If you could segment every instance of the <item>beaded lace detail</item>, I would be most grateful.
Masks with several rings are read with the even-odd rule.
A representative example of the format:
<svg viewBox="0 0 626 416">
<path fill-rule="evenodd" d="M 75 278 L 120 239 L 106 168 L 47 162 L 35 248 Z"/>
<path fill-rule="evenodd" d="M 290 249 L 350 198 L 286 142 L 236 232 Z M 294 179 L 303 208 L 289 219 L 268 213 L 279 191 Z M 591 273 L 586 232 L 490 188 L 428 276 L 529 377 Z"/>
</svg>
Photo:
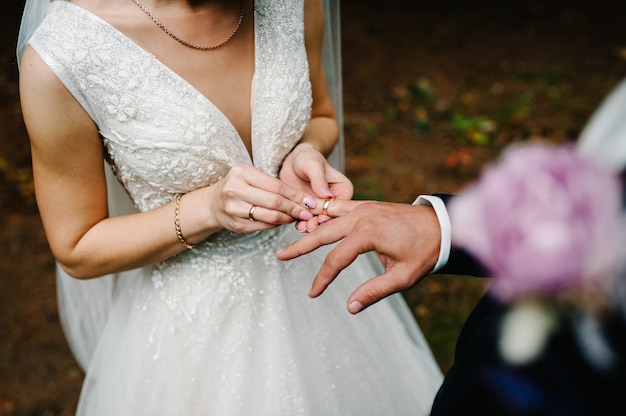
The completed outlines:
<svg viewBox="0 0 626 416">
<path fill-rule="evenodd" d="M 238 133 L 225 115 L 194 87 L 108 23 L 84 9 L 65 1 L 55 1 L 51 12 L 52 18 L 47 19 L 31 41 L 32 45 L 57 74 L 98 125 L 109 161 L 138 208 L 143 211 L 157 207 L 174 198 L 176 194 L 215 183 L 236 163 L 252 163 Z M 254 164 L 267 173 L 275 175 L 283 159 L 300 137 L 310 117 L 311 93 L 307 58 L 304 48 L 302 23 L 294 26 L 293 21 L 301 21 L 302 7 L 285 6 L 288 1 L 265 0 L 255 2 L 255 74 L 253 84 L 252 148 Z"/>
<path fill-rule="evenodd" d="M 111 304 L 89 362 L 76 415 L 85 416 L 179 415 L 184 416 L 227 415 L 284 416 L 425 415 L 441 382 L 440 372 L 415 322 L 400 317 L 412 316 L 401 299 L 385 300 L 356 317 L 345 313 L 345 300 L 354 288 L 379 272 L 365 256 L 356 260 L 321 298 L 311 299 L 306 296 L 312 278 L 329 249 L 325 248 L 287 263 L 276 260 L 275 250 L 299 238 L 292 224 L 272 230 L 246 234 L 220 232 L 201 244 L 135 275 L 118 277 L 107 290 L 89 289 L 91 303 L 85 301 L 86 281 L 70 280 L 74 297 L 65 297 L 65 306 L 83 302 L 74 312 L 77 323 L 73 345 L 84 343 L 83 319 L 89 324 L 98 300 L 109 295 Z M 112 26 L 86 10 L 69 2 L 57 0 L 30 43 L 99 126 L 105 152 L 118 178 L 140 211 L 150 210 L 174 199 L 177 194 L 215 183 L 236 163 L 252 163 L 267 174 L 276 175 L 282 160 L 300 138 L 310 118 L 312 100 L 306 51 L 304 47 L 303 4 L 302 0 L 254 0 L 255 66 L 252 95 L 252 159 L 230 120 L 199 91 Z M 394 354 L 382 347 L 392 342 Z"/>
<path fill-rule="evenodd" d="M 238 163 L 253 164 L 250 156 L 237 131 L 223 113 L 190 84 L 115 28 L 87 10 L 66 1 L 55 1 L 50 14 L 30 43 L 51 67 L 98 125 L 108 162 L 140 211 L 150 210 L 170 201 L 178 194 L 212 184 L 224 177 L 232 166 Z M 306 52 L 304 48 L 302 7 L 286 6 L 288 1 L 255 1 L 255 71 L 252 95 L 252 152 L 255 166 L 274 176 L 282 160 L 299 139 L 308 122 L 311 109 L 311 90 Z M 225 230 L 212 236 L 190 253 L 182 253 L 155 265 L 151 280 L 164 299 L 188 299 L 189 287 L 195 287 L 194 293 L 205 295 L 211 291 L 206 276 L 208 272 L 231 288 L 239 286 L 243 275 L 236 269 L 214 268 L 215 264 L 230 264 L 234 256 L 268 250 L 275 246 L 280 229 L 244 235 Z M 196 313 L 186 309 L 182 302 L 168 304 L 179 313 Z M 184 285 L 176 284 L 182 270 L 187 270 Z"/>
</svg>

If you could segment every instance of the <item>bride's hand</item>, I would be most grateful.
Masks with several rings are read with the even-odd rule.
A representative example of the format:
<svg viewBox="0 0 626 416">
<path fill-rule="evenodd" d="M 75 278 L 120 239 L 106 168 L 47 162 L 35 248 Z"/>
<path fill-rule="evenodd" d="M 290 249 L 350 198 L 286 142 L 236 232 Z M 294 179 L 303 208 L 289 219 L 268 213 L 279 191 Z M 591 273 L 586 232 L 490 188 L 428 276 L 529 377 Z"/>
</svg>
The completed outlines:
<svg viewBox="0 0 626 416">
<path fill-rule="evenodd" d="M 266 174 L 254 167 L 244 164 L 239 164 L 231 168 L 226 176 L 207 190 L 213 194 L 209 199 L 209 208 L 213 221 L 218 228 L 224 228 L 237 232 L 248 232 L 273 228 L 279 225 L 293 222 L 297 220 L 302 221 L 310 220 L 314 216 L 307 207 L 318 204 L 312 195 L 295 189 L 278 179 Z"/>
<path fill-rule="evenodd" d="M 344 199 L 351 199 L 353 194 L 353 186 L 349 179 L 339 171 L 331 166 L 327 159 L 309 143 L 300 143 L 288 154 L 284 161 L 279 175 L 280 179 L 292 188 L 306 192 L 313 192 L 318 198 L 325 199 L 333 197 Z"/>
<path fill-rule="evenodd" d="M 306 233 L 313 231 L 318 226 L 329 221 L 334 218 L 337 218 L 349 213 L 361 204 L 372 201 L 360 200 L 347 200 L 332 198 L 322 202 L 316 209 L 312 210 L 314 217 L 309 220 L 300 220 L 296 222 L 295 227 L 299 232 Z"/>
<path fill-rule="evenodd" d="M 312 192 L 324 201 L 333 198 L 348 200 L 352 198 L 354 188 L 350 180 L 342 173 L 330 165 L 326 158 L 309 143 L 301 143 L 294 148 L 290 154 L 286 157 L 279 175 L 280 179 L 289 186 L 304 192 Z M 298 222 L 296 228 L 300 231 L 309 231 L 319 224 L 327 221 L 332 218 L 327 215 L 321 214 L 321 210 L 317 205 L 310 208 L 317 208 L 317 215 L 312 219 Z"/>
</svg>

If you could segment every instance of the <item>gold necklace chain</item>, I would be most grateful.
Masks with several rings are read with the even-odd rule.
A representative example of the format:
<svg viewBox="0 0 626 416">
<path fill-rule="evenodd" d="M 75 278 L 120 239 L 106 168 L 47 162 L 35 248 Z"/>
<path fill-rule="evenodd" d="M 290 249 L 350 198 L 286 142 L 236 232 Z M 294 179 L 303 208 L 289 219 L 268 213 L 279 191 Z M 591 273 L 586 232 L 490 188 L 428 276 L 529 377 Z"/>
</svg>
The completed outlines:
<svg viewBox="0 0 626 416">
<path fill-rule="evenodd" d="M 241 1 L 240 11 L 238 23 L 228 37 L 223 41 L 216 45 L 202 46 L 193 44 L 182 39 L 173 33 L 166 27 L 149 11 L 145 7 L 140 0 L 133 0 L 144 13 L 165 33 L 178 42 L 190 48 L 201 50 L 209 50 L 216 49 L 224 45 L 232 39 L 241 27 L 245 12 L 245 0 Z"/>
</svg>

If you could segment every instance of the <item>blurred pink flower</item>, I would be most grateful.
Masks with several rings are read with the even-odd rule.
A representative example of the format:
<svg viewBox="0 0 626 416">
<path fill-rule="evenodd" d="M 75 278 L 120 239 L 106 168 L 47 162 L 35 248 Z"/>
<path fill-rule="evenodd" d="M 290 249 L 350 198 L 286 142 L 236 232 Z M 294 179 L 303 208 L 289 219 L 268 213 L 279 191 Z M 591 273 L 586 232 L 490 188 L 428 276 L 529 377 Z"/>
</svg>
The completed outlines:
<svg viewBox="0 0 626 416">
<path fill-rule="evenodd" d="M 509 301 L 528 295 L 555 297 L 563 290 L 577 286 L 604 273 L 616 261 L 619 247 L 616 243 L 622 230 L 621 215 L 621 188 L 617 176 L 579 155 L 573 145 L 555 146 L 540 142 L 513 146 L 506 151 L 498 162 L 488 168 L 477 183 L 472 185 L 453 200 L 449 208 L 453 234 L 453 244 L 466 249 L 491 271 L 493 276 L 492 291 L 500 300 Z"/>
</svg>

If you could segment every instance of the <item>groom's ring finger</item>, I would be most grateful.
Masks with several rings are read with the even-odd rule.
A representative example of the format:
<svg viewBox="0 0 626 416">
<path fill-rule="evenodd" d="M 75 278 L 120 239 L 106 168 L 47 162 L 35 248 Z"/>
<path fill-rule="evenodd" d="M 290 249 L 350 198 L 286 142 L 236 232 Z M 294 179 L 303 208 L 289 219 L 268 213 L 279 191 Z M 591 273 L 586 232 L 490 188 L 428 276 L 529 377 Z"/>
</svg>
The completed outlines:
<svg viewBox="0 0 626 416">
<path fill-rule="evenodd" d="M 330 205 L 330 204 L 334 199 L 335 198 L 330 198 L 328 199 L 327 199 L 323 202 L 321 215 L 329 216 L 328 215 L 328 209 Z"/>
<path fill-rule="evenodd" d="M 257 207 L 258 206 L 253 204 L 250 209 L 248 213 L 248 218 L 252 221 L 256 221 L 256 219 L 254 217 L 254 212 Z"/>
</svg>

